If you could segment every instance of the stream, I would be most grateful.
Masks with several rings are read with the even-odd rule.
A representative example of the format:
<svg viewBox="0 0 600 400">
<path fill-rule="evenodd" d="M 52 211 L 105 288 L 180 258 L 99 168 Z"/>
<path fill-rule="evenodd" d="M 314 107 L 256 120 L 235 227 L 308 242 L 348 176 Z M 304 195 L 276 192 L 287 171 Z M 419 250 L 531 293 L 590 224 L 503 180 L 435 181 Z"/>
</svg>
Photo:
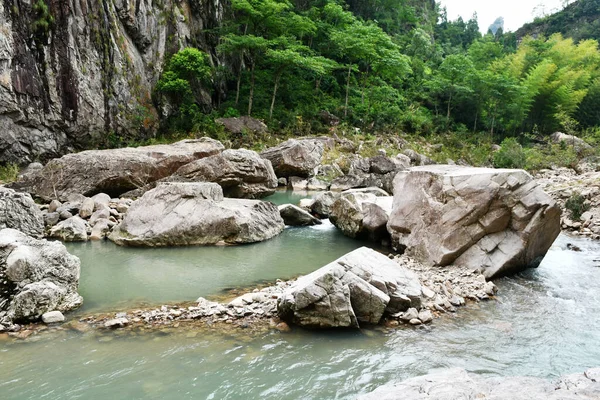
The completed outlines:
<svg viewBox="0 0 600 400">
<path fill-rule="evenodd" d="M 496 281 L 499 291 L 497 300 L 475 303 L 435 320 L 429 327 L 412 328 L 317 332 L 295 329 L 289 333 L 274 331 L 256 336 L 240 333 L 192 332 L 185 330 L 134 335 L 118 332 L 52 330 L 23 341 L 0 339 L 0 399 L 352 399 L 390 381 L 424 374 L 435 368 L 461 367 L 478 374 L 510 376 L 523 375 L 551 378 L 600 365 L 600 243 L 561 234 L 539 268 Z M 286 229 L 281 236 L 260 244 L 236 247 L 204 247 L 161 249 L 133 249 L 117 247 L 107 242 L 68 245 L 69 251 L 82 259 L 80 289 L 86 303 L 82 309 L 67 315 L 68 320 L 86 313 L 132 308 L 140 304 L 159 305 L 164 302 L 193 301 L 198 297 L 219 295 L 229 288 L 254 285 L 308 273 L 365 244 L 343 237 L 330 223 L 315 227 Z M 290 202 L 289 195 L 280 193 L 269 199 L 277 203 Z M 568 250 L 567 243 L 579 246 L 580 252 Z"/>
</svg>

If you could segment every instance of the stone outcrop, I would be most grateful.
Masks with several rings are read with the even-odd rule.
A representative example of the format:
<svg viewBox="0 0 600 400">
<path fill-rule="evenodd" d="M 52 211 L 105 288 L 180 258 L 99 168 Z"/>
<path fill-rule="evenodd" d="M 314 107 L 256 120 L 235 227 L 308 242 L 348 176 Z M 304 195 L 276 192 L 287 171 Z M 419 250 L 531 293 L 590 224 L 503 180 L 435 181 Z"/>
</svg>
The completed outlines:
<svg viewBox="0 0 600 400">
<path fill-rule="evenodd" d="M 128 148 L 109 150 L 93 150 L 70 154 L 51 161 L 42 169 L 22 177 L 12 185 L 16 189 L 28 192 L 47 201 L 54 199 L 65 201 L 73 193 L 91 196 L 103 192 L 115 197 L 123 193 L 140 187 L 171 175 L 184 165 L 196 160 L 221 153 L 224 148 L 220 142 L 207 138 L 191 140 L 185 140 L 169 145 L 157 145 L 134 148 Z"/>
<path fill-rule="evenodd" d="M 9 228 L 15 229 L 34 237 L 41 237 L 44 230 L 44 219 L 41 212 L 29 194 L 16 192 L 13 190 L 2 187 L 0 187 L 0 229 Z"/>
<path fill-rule="evenodd" d="M 394 314 L 413 307 L 420 308 L 422 291 L 418 278 L 415 274 L 381 254 L 364 247 L 348 254 L 310 274 L 300 278 L 285 291 L 278 301 L 278 312 L 281 318 L 302 326 L 318 328 L 351 327 L 358 327 L 362 324 L 377 324 L 385 314 Z"/>
<path fill-rule="evenodd" d="M 527 377 L 487 377 L 469 373 L 461 368 L 453 368 L 440 371 L 426 375 L 408 379 L 400 382 L 383 385 L 372 392 L 358 398 L 362 400 L 399 400 L 403 399 L 420 400 L 449 399 L 483 399 L 506 400 L 528 400 L 533 399 L 556 400 L 590 400 L 600 398 L 600 368 L 594 368 L 581 373 L 564 376 L 553 382 L 539 378 Z"/>
<path fill-rule="evenodd" d="M 55 21 L 46 32 L 37 27 L 38 13 L 33 8 L 36 1 L 16 0 L 0 4 L 0 24 L 2 35 L 0 48 L 0 162 L 28 163 L 38 159 L 45 160 L 65 154 L 73 148 L 89 148 L 108 141 L 109 134 L 124 141 L 151 137 L 158 127 L 159 114 L 167 115 L 169 107 L 157 111 L 151 99 L 153 90 L 167 58 L 180 49 L 192 45 L 208 52 L 215 64 L 219 64 L 216 52 L 217 36 L 209 32 L 220 26 L 225 11 L 222 0 L 166 1 L 140 0 L 134 2 L 121 0 L 84 1 L 80 0 L 44 1 Z M 210 108 L 210 96 L 201 96 Z"/>
<path fill-rule="evenodd" d="M 285 228 L 277 207 L 273 203 L 254 200 L 224 199 L 221 187 L 215 183 L 161 183 L 154 189 L 149 191 L 131 205 L 122 221 L 110 234 L 109 239 L 120 245 L 153 247 L 158 246 L 206 245 L 219 244 L 237 244 L 252 243 L 267 240 L 278 234 Z"/>
<path fill-rule="evenodd" d="M 389 243 L 389 234 L 387 230 L 387 225 L 392 208 L 393 197 L 389 196 L 377 196 L 371 192 L 363 190 L 349 190 L 342 193 L 336 201 L 332 204 L 329 218 L 336 227 L 341 230 L 343 234 L 352 238 L 356 238 L 365 239 L 376 242 L 384 241 Z"/>
<path fill-rule="evenodd" d="M 78 258 L 68 253 L 64 245 L 58 242 L 53 242 L 35 239 L 13 229 L 2 229 L 0 233 L 0 325 L 10 325 L 13 321 L 36 320 L 49 311 L 66 311 L 74 309 L 82 304 L 82 298 L 77 292 L 80 270 L 80 262 Z"/>
<path fill-rule="evenodd" d="M 305 177 L 314 176 L 315 170 L 321 163 L 325 149 L 328 145 L 327 139 L 322 138 L 308 138 L 306 139 L 291 139 L 282 143 L 276 147 L 270 148 L 261 153 L 261 157 L 271 161 L 277 177 L 288 177 L 292 176 Z"/>
<path fill-rule="evenodd" d="M 291 204 L 286 204 L 278 206 L 280 214 L 284 221 L 285 225 L 292 226 L 310 226 L 319 224 L 323 223 L 319 219 L 314 217 L 310 213 L 299 207 Z"/>
<path fill-rule="evenodd" d="M 483 270 L 483 274 L 489 278 L 516 272 L 529 266 L 537 266 L 560 232 L 560 210 L 552 199 L 542 191 L 530 175 L 521 170 L 505 170 L 439 165 L 412 168 L 397 175 L 394 182 L 394 203 L 388 226 L 394 248 L 407 253 L 427 265 L 445 266 L 452 264 Z"/>
<path fill-rule="evenodd" d="M 244 149 L 230 150 L 189 163 L 177 170 L 173 177 L 176 181 L 181 178 L 187 181 L 202 182 L 214 182 L 222 186 L 225 197 L 242 198 L 260 198 L 268 196 L 274 193 L 277 187 L 277 178 L 269 161 L 260 157 L 256 152 Z"/>
</svg>

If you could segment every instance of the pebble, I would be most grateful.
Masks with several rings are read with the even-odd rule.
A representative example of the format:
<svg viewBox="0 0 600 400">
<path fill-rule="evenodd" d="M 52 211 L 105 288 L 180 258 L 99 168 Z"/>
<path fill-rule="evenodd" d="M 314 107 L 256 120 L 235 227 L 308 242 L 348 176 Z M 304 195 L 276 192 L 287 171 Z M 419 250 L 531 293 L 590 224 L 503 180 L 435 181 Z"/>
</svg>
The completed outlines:
<svg viewBox="0 0 600 400">
<path fill-rule="evenodd" d="M 66 321 L 65 320 L 65 318 L 63 314 L 59 311 L 49 311 L 51 312 L 44 313 L 42 316 L 42 321 L 46 324 L 58 323 Z"/>
<path fill-rule="evenodd" d="M 418 318 L 414 318 L 409 321 L 409 324 L 414 325 L 421 325 L 422 323 L 423 322 L 419 319 Z"/>
<path fill-rule="evenodd" d="M 120 317 L 122 318 L 117 318 L 109 320 L 104 323 L 104 327 L 107 328 L 112 329 L 121 328 L 129 324 L 129 321 L 125 318 Z"/>
</svg>

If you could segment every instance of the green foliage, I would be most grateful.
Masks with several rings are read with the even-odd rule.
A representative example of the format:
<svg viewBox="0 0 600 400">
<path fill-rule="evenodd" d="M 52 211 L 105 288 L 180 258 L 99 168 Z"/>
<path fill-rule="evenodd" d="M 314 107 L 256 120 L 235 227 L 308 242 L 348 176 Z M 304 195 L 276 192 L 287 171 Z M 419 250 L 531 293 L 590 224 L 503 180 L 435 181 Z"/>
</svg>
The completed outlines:
<svg viewBox="0 0 600 400">
<path fill-rule="evenodd" d="M 7 183 L 14 182 L 18 178 L 19 172 L 19 168 L 17 164 L 13 163 L 9 163 L 4 165 L 0 165 L 0 183 Z"/>
<path fill-rule="evenodd" d="M 524 168 L 526 164 L 526 155 L 520 143 L 514 138 L 507 138 L 502 141 L 500 148 L 493 156 L 493 163 L 496 168 Z"/>
<path fill-rule="evenodd" d="M 584 213 L 590 209 L 590 205 L 586 201 L 585 197 L 580 194 L 576 192 L 567 200 L 565 204 L 565 208 L 570 211 L 570 218 L 574 221 L 579 221 L 583 213 Z"/>
<path fill-rule="evenodd" d="M 32 10 L 34 14 L 35 19 L 32 24 L 32 31 L 35 37 L 36 41 L 43 45 L 47 44 L 50 32 L 54 24 L 54 17 L 50 13 L 48 6 L 44 0 L 37 0 L 33 5 Z"/>
<path fill-rule="evenodd" d="M 575 168 L 580 160 L 575 149 L 571 146 L 565 146 L 563 141 L 561 144 L 550 145 L 541 147 L 536 147 L 525 149 L 526 157 L 526 169 L 532 171 L 536 171 L 558 167 Z"/>
</svg>

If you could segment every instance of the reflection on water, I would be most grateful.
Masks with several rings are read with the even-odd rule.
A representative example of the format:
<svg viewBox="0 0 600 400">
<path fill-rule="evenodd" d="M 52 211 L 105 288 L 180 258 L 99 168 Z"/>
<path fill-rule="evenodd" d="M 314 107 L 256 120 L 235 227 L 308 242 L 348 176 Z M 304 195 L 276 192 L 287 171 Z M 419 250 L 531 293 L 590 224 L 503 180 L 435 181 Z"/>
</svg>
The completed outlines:
<svg viewBox="0 0 600 400">
<path fill-rule="evenodd" d="M 600 243 L 561 236 L 539 268 L 497 282 L 500 289 L 499 301 L 475 304 L 436 321 L 426 329 L 406 328 L 385 333 L 377 331 L 313 332 L 298 330 L 285 334 L 272 332 L 255 338 L 214 333 L 158 332 L 135 336 L 113 333 L 89 332 L 84 334 L 62 331 L 51 333 L 36 342 L 0 343 L 0 391 L 2 399 L 98 399 L 351 399 L 391 380 L 424 374 L 434 368 L 457 366 L 482 374 L 552 377 L 600 365 L 600 269 L 593 263 L 600 253 Z M 92 244 L 70 248 L 84 260 L 82 284 L 88 307 L 107 307 L 137 297 L 156 301 L 186 299 L 217 292 L 227 286 L 307 272 L 359 245 L 338 236 L 334 230 L 305 228 L 288 231 L 270 244 L 237 248 L 153 250 L 148 252 Z M 583 249 L 580 253 L 566 250 L 569 241 Z"/>
</svg>

